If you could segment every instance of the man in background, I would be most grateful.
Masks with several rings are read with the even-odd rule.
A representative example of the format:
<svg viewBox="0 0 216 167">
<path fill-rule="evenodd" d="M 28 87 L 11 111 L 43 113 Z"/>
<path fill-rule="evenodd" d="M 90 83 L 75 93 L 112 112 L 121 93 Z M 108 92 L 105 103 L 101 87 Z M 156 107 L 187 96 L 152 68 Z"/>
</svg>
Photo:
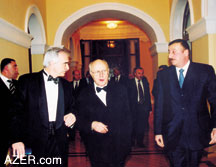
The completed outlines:
<svg viewBox="0 0 216 167">
<path fill-rule="evenodd" d="M 145 147 L 144 142 L 145 131 L 147 130 L 149 125 L 148 124 L 149 114 L 152 109 L 151 102 L 149 84 L 147 79 L 144 75 L 144 71 L 142 67 L 138 67 L 134 69 L 134 75 L 135 77 L 129 81 L 128 88 L 129 95 L 130 99 L 130 104 L 132 112 L 133 118 L 133 136 L 132 143 L 134 146 L 141 147 Z"/>
<path fill-rule="evenodd" d="M 1 65 L 0 84 L 0 104 L 1 108 L 0 117 L 0 132 L 2 135 L 0 145 L 0 166 L 5 166 L 4 164 L 6 157 L 8 149 L 10 146 L 10 142 L 9 144 L 11 131 L 10 130 L 9 125 L 11 118 L 10 119 L 11 116 L 9 112 L 9 107 L 11 106 L 13 98 L 14 95 L 16 90 L 17 84 L 16 78 L 17 78 L 19 74 L 18 71 L 18 67 L 15 60 L 10 58 L 6 58 L 1 61 Z"/>
<path fill-rule="evenodd" d="M 128 78 L 126 76 L 122 75 L 120 69 L 116 67 L 113 69 L 113 74 L 115 75 L 111 78 L 111 82 L 113 82 L 121 84 L 127 87 L 128 85 Z"/>
<path fill-rule="evenodd" d="M 153 87 L 152 90 L 152 94 L 154 97 L 154 99 L 156 99 L 157 91 L 157 79 L 154 79 Z M 160 65 L 158 71 L 164 70 L 165 69 L 169 67 L 166 65 Z"/>
<path fill-rule="evenodd" d="M 30 148 L 32 151 L 32 155 L 36 157 L 36 166 L 41 166 L 39 159 L 42 158 L 58 158 L 62 159 L 55 164 L 45 164 L 42 166 L 63 167 L 67 167 L 67 153 L 68 149 L 67 138 L 67 129 L 73 125 L 76 119 L 73 113 L 74 111 L 73 107 L 74 101 L 72 94 L 72 88 L 70 83 L 66 80 L 62 78 L 69 69 L 69 53 L 64 49 L 53 47 L 46 52 L 43 63 L 44 69 L 39 72 L 20 76 L 18 83 L 17 97 L 14 103 L 13 110 L 11 110 L 15 113 L 12 123 L 12 138 L 13 142 L 12 146 L 13 150 L 13 155 L 16 155 L 22 158 L 26 152 L 25 148 Z"/>
</svg>

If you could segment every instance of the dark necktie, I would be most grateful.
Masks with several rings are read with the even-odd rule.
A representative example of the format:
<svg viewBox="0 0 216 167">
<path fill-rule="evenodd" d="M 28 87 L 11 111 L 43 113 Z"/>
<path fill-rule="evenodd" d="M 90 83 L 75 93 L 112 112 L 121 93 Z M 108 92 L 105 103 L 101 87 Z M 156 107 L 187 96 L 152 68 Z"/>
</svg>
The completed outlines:
<svg viewBox="0 0 216 167">
<path fill-rule="evenodd" d="M 183 76 L 184 69 L 180 69 L 179 72 L 179 84 L 181 89 L 184 81 L 184 74 Z"/>
<path fill-rule="evenodd" d="M 144 98 L 143 89 L 142 89 L 140 81 L 142 80 L 138 80 L 138 84 L 139 98 L 139 104 L 144 104 Z"/>
<path fill-rule="evenodd" d="M 48 77 L 48 81 L 52 81 L 56 84 L 58 84 L 59 80 L 59 78 L 53 78 L 50 74 Z"/>
<path fill-rule="evenodd" d="M 9 89 L 12 95 L 13 93 L 14 95 L 15 90 L 15 86 L 12 80 L 7 80 L 9 83 Z"/>
<path fill-rule="evenodd" d="M 102 88 L 98 87 L 96 87 L 96 90 L 98 93 L 102 90 L 107 91 L 107 86 L 106 86 Z"/>
<path fill-rule="evenodd" d="M 115 82 L 116 82 L 120 81 L 118 79 L 118 77 L 119 76 L 115 77 Z"/>
<path fill-rule="evenodd" d="M 75 81 L 75 89 L 74 87 L 75 91 L 78 87 L 78 81 Z"/>
</svg>

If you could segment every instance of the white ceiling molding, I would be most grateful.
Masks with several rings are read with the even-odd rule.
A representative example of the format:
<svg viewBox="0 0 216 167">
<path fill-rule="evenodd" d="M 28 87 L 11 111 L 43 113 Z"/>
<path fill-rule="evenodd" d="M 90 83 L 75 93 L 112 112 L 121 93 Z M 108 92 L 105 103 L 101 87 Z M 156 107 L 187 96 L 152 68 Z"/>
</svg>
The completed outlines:
<svg viewBox="0 0 216 167">
<path fill-rule="evenodd" d="M 158 54 L 159 53 L 168 53 L 168 43 L 155 43 L 151 46 L 150 51 L 152 56 L 154 56 Z"/>
<path fill-rule="evenodd" d="M 31 41 L 33 37 L 22 30 L 18 28 L 14 25 L 8 22 L 1 18 L 0 19 L 0 38 L 7 40 L 18 45 L 26 48 L 30 48 L 31 44 Z"/>
<path fill-rule="evenodd" d="M 189 38 L 191 42 L 196 40 L 208 34 L 215 34 L 216 32 L 216 19 L 207 17 L 208 18 L 203 18 L 201 19 L 195 24 L 187 28 L 187 30 L 189 34 Z"/>
</svg>

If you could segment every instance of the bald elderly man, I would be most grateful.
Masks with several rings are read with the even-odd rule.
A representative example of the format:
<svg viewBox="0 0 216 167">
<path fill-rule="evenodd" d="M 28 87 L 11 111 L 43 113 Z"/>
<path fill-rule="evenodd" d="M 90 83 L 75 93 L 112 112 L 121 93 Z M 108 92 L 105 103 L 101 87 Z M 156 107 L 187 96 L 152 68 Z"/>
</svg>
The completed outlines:
<svg viewBox="0 0 216 167">
<path fill-rule="evenodd" d="M 132 120 L 130 111 L 129 106 L 127 91 L 125 87 L 119 84 L 112 84 L 112 82 L 108 82 L 109 72 L 109 68 L 107 62 L 103 60 L 97 59 L 89 64 L 89 70 L 94 82 L 92 85 L 90 85 L 81 91 L 77 101 L 78 107 L 77 123 L 78 127 L 85 137 L 86 146 L 91 163 L 92 167 L 123 167 L 125 163 L 125 160 L 130 150 L 131 140 Z"/>
</svg>

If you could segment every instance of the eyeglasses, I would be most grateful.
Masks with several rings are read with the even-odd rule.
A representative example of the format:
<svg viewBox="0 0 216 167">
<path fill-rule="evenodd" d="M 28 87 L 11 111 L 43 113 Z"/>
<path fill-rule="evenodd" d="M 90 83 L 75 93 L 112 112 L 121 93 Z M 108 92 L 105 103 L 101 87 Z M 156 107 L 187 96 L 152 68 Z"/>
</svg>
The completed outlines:
<svg viewBox="0 0 216 167">
<path fill-rule="evenodd" d="M 100 71 L 94 71 L 96 72 L 91 71 L 94 75 L 98 75 L 99 76 L 101 74 L 107 74 L 108 71 L 106 70 L 102 70 Z"/>
</svg>

